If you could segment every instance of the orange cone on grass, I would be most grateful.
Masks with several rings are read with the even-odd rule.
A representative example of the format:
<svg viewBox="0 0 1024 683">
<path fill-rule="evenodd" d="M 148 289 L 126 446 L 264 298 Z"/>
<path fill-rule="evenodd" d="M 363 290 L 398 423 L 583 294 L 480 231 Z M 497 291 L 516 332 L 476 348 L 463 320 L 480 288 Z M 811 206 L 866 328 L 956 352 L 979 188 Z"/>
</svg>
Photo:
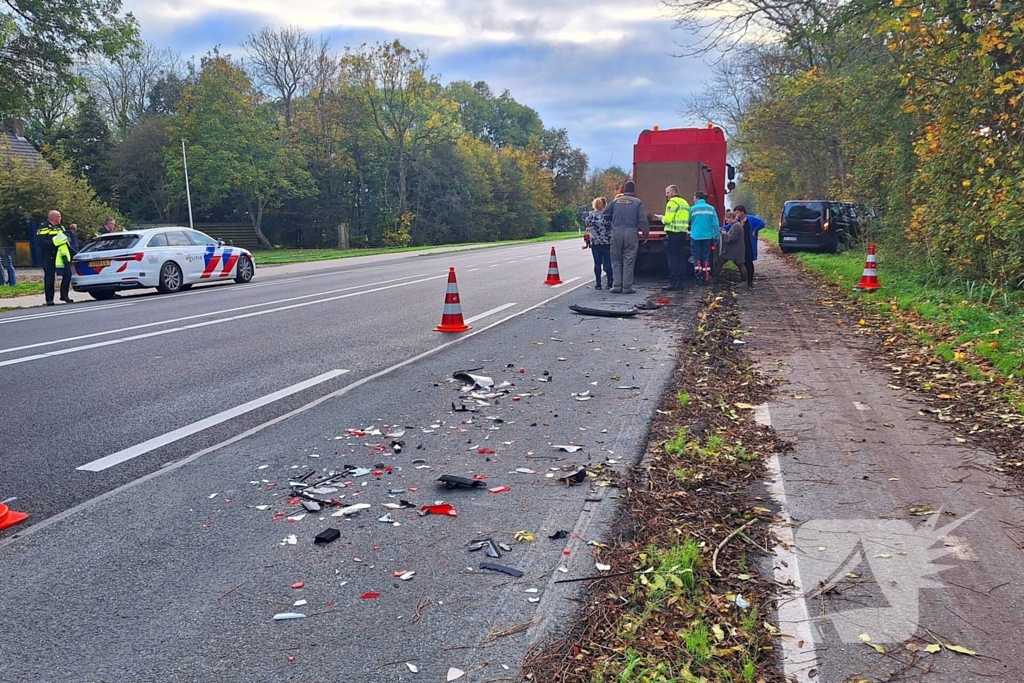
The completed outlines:
<svg viewBox="0 0 1024 683">
<path fill-rule="evenodd" d="M 6 505 L 0 503 L 0 530 L 2 530 L 16 525 L 22 522 L 30 516 L 28 514 L 14 511 L 9 509 Z"/>
<path fill-rule="evenodd" d="M 878 280 L 876 263 L 876 245 L 872 243 L 869 247 L 866 263 L 860 282 L 854 288 L 855 291 L 864 291 L 880 289 L 881 285 Z"/>
<path fill-rule="evenodd" d="M 554 285 L 563 284 L 560 279 L 556 257 L 555 247 L 552 245 L 550 256 L 547 278 L 544 283 L 546 285 Z"/>
<path fill-rule="evenodd" d="M 464 321 L 457 286 L 456 276 L 454 266 L 449 269 L 449 275 L 441 323 L 435 329 L 440 332 L 456 333 L 467 332 L 470 328 Z"/>
</svg>

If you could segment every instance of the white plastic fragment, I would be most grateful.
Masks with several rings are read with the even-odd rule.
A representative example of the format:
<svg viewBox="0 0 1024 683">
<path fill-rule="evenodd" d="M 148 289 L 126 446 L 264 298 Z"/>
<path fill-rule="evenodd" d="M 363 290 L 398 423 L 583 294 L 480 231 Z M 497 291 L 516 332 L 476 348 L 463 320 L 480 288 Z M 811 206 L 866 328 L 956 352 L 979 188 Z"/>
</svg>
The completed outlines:
<svg viewBox="0 0 1024 683">
<path fill-rule="evenodd" d="M 540 591 L 536 588 L 529 588 L 524 590 L 525 593 L 530 593 L 535 594 L 539 592 Z"/>
<path fill-rule="evenodd" d="M 268 505 L 259 505 L 254 507 L 256 510 L 263 511 L 267 510 L 272 506 Z"/>
<path fill-rule="evenodd" d="M 573 453 L 583 449 L 583 446 L 579 445 L 553 445 L 552 448 L 564 451 L 564 452 Z"/>
<path fill-rule="evenodd" d="M 735 599 L 735 603 L 740 609 L 745 610 L 750 607 L 750 603 L 743 598 L 742 595 L 737 594 Z"/>
<path fill-rule="evenodd" d="M 293 522 L 297 522 L 302 520 L 306 515 L 306 513 L 297 514 L 287 517 L 288 521 Z"/>
<path fill-rule="evenodd" d="M 397 577 L 401 580 L 406 581 L 410 580 L 415 576 L 415 571 L 407 571 Z"/>
<path fill-rule="evenodd" d="M 419 671 L 418 667 L 410 662 L 406 662 L 406 665 L 410 672 L 414 673 L 418 673 Z"/>
<path fill-rule="evenodd" d="M 216 498 L 219 494 L 220 493 L 214 493 L 212 494 L 211 494 L 207 497 L 210 499 Z"/>
<path fill-rule="evenodd" d="M 462 670 L 454 667 L 450 667 L 447 673 L 446 681 L 449 682 L 457 680 L 465 675 L 465 672 Z"/>
<path fill-rule="evenodd" d="M 263 470 L 268 468 L 270 466 L 266 464 L 265 464 L 257 467 L 258 470 Z"/>
<path fill-rule="evenodd" d="M 595 566 L 598 571 L 609 571 L 611 568 L 611 566 L 606 564 L 599 563 L 595 563 Z"/>
<path fill-rule="evenodd" d="M 529 597 L 527 602 L 534 603 L 539 603 L 541 599 L 540 597 Z"/>
<path fill-rule="evenodd" d="M 288 613 L 281 613 L 274 615 L 273 620 L 278 621 L 284 620 L 301 619 L 306 618 L 307 614 L 290 612 Z"/>
<path fill-rule="evenodd" d="M 283 539 L 281 545 L 297 545 L 297 539 L 296 535 L 292 534 Z"/>
<path fill-rule="evenodd" d="M 391 517 L 390 513 L 389 513 L 382 516 L 377 519 L 378 522 L 387 523 L 391 523 L 394 521 Z"/>
<path fill-rule="evenodd" d="M 401 438 L 407 432 L 403 429 L 399 429 L 389 433 L 385 436 L 392 438 Z"/>
<path fill-rule="evenodd" d="M 371 508 L 371 504 L 360 503 L 347 506 L 335 512 L 330 516 L 335 517 L 340 517 L 352 515 L 363 510 Z"/>
<path fill-rule="evenodd" d="M 293 606 L 297 607 L 306 605 L 308 600 L 302 599 L 299 600 L 296 600 L 293 604 Z"/>
</svg>

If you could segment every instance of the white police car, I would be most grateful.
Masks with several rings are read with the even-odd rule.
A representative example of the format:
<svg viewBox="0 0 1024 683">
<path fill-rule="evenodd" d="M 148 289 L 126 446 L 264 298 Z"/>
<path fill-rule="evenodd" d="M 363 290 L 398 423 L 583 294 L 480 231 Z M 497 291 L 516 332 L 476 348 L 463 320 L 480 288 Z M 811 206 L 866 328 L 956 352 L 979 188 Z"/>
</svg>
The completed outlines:
<svg viewBox="0 0 1024 683">
<path fill-rule="evenodd" d="M 74 291 L 87 293 L 96 299 L 108 299 L 121 290 L 140 288 L 155 288 L 162 293 L 174 293 L 198 283 L 234 280 L 239 283 L 249 282 L 253 278 L 255 268 L 253 256 L 248 250 L 226 245 L 201 232 L 183 227 L 161 227 L 116 232 L 98 236 L 83 246 L 72 262 L 72 286 Z"/>
</svg>

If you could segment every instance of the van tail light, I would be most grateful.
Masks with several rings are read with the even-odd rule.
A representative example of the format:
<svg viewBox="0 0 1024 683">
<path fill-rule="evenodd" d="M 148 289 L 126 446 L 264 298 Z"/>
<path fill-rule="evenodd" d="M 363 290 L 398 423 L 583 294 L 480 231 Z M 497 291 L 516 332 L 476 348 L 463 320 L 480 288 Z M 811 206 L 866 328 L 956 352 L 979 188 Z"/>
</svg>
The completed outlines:
<svg viewBox="0 0 1024 683">
<path fill-rule="evenodd" d="M 130 261 L 135 261 L 140 262 L 143 260 L 144 254 L 143 252 L 138 252 L 134 254 L 116 257 L 111 260 L 119 262 Z"/>
<path fill-rule="evenodd" d="M 826 220 L 823 223 L 823 232 L 827 233 L 829 230 L 829 222 L 830 221 Z"/>
</svg>

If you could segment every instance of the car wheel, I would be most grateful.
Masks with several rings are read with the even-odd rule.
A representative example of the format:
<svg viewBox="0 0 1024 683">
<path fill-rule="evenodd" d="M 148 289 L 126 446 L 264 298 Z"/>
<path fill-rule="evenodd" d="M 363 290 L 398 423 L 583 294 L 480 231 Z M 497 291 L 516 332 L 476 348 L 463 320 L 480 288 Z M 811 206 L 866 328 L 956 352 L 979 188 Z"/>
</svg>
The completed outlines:
<svg viewBox="0 0 1024 683">
<path fill-rule="evenodd" d="M 788 254 L 793 253 L 793 249 L 789 247 L 780 247 L 781 252 L 784 254 Z"/>
<path fill-rule="evenodd" d="M 252 261 L 247 257 L 242 256 L 239 260 L 236 269 L 235 281 L 238 283 L 247 283 L 254 277 L 254 266 Z"/>
<path fill-rule="evenodd" d="M 107 300 L 113 298 L 115 294 L 115 290 L 96 290 L 88 292 L 91 297 L 97 300 Z"/>
<path fill-rule="evenodd" d="M 172 261 L 167 261 L 161 268 L 157 288 L 160 293 L 175 293 L 181 290 L 183 284 L 183 276 L 180 267 Z"/>
</svg>

